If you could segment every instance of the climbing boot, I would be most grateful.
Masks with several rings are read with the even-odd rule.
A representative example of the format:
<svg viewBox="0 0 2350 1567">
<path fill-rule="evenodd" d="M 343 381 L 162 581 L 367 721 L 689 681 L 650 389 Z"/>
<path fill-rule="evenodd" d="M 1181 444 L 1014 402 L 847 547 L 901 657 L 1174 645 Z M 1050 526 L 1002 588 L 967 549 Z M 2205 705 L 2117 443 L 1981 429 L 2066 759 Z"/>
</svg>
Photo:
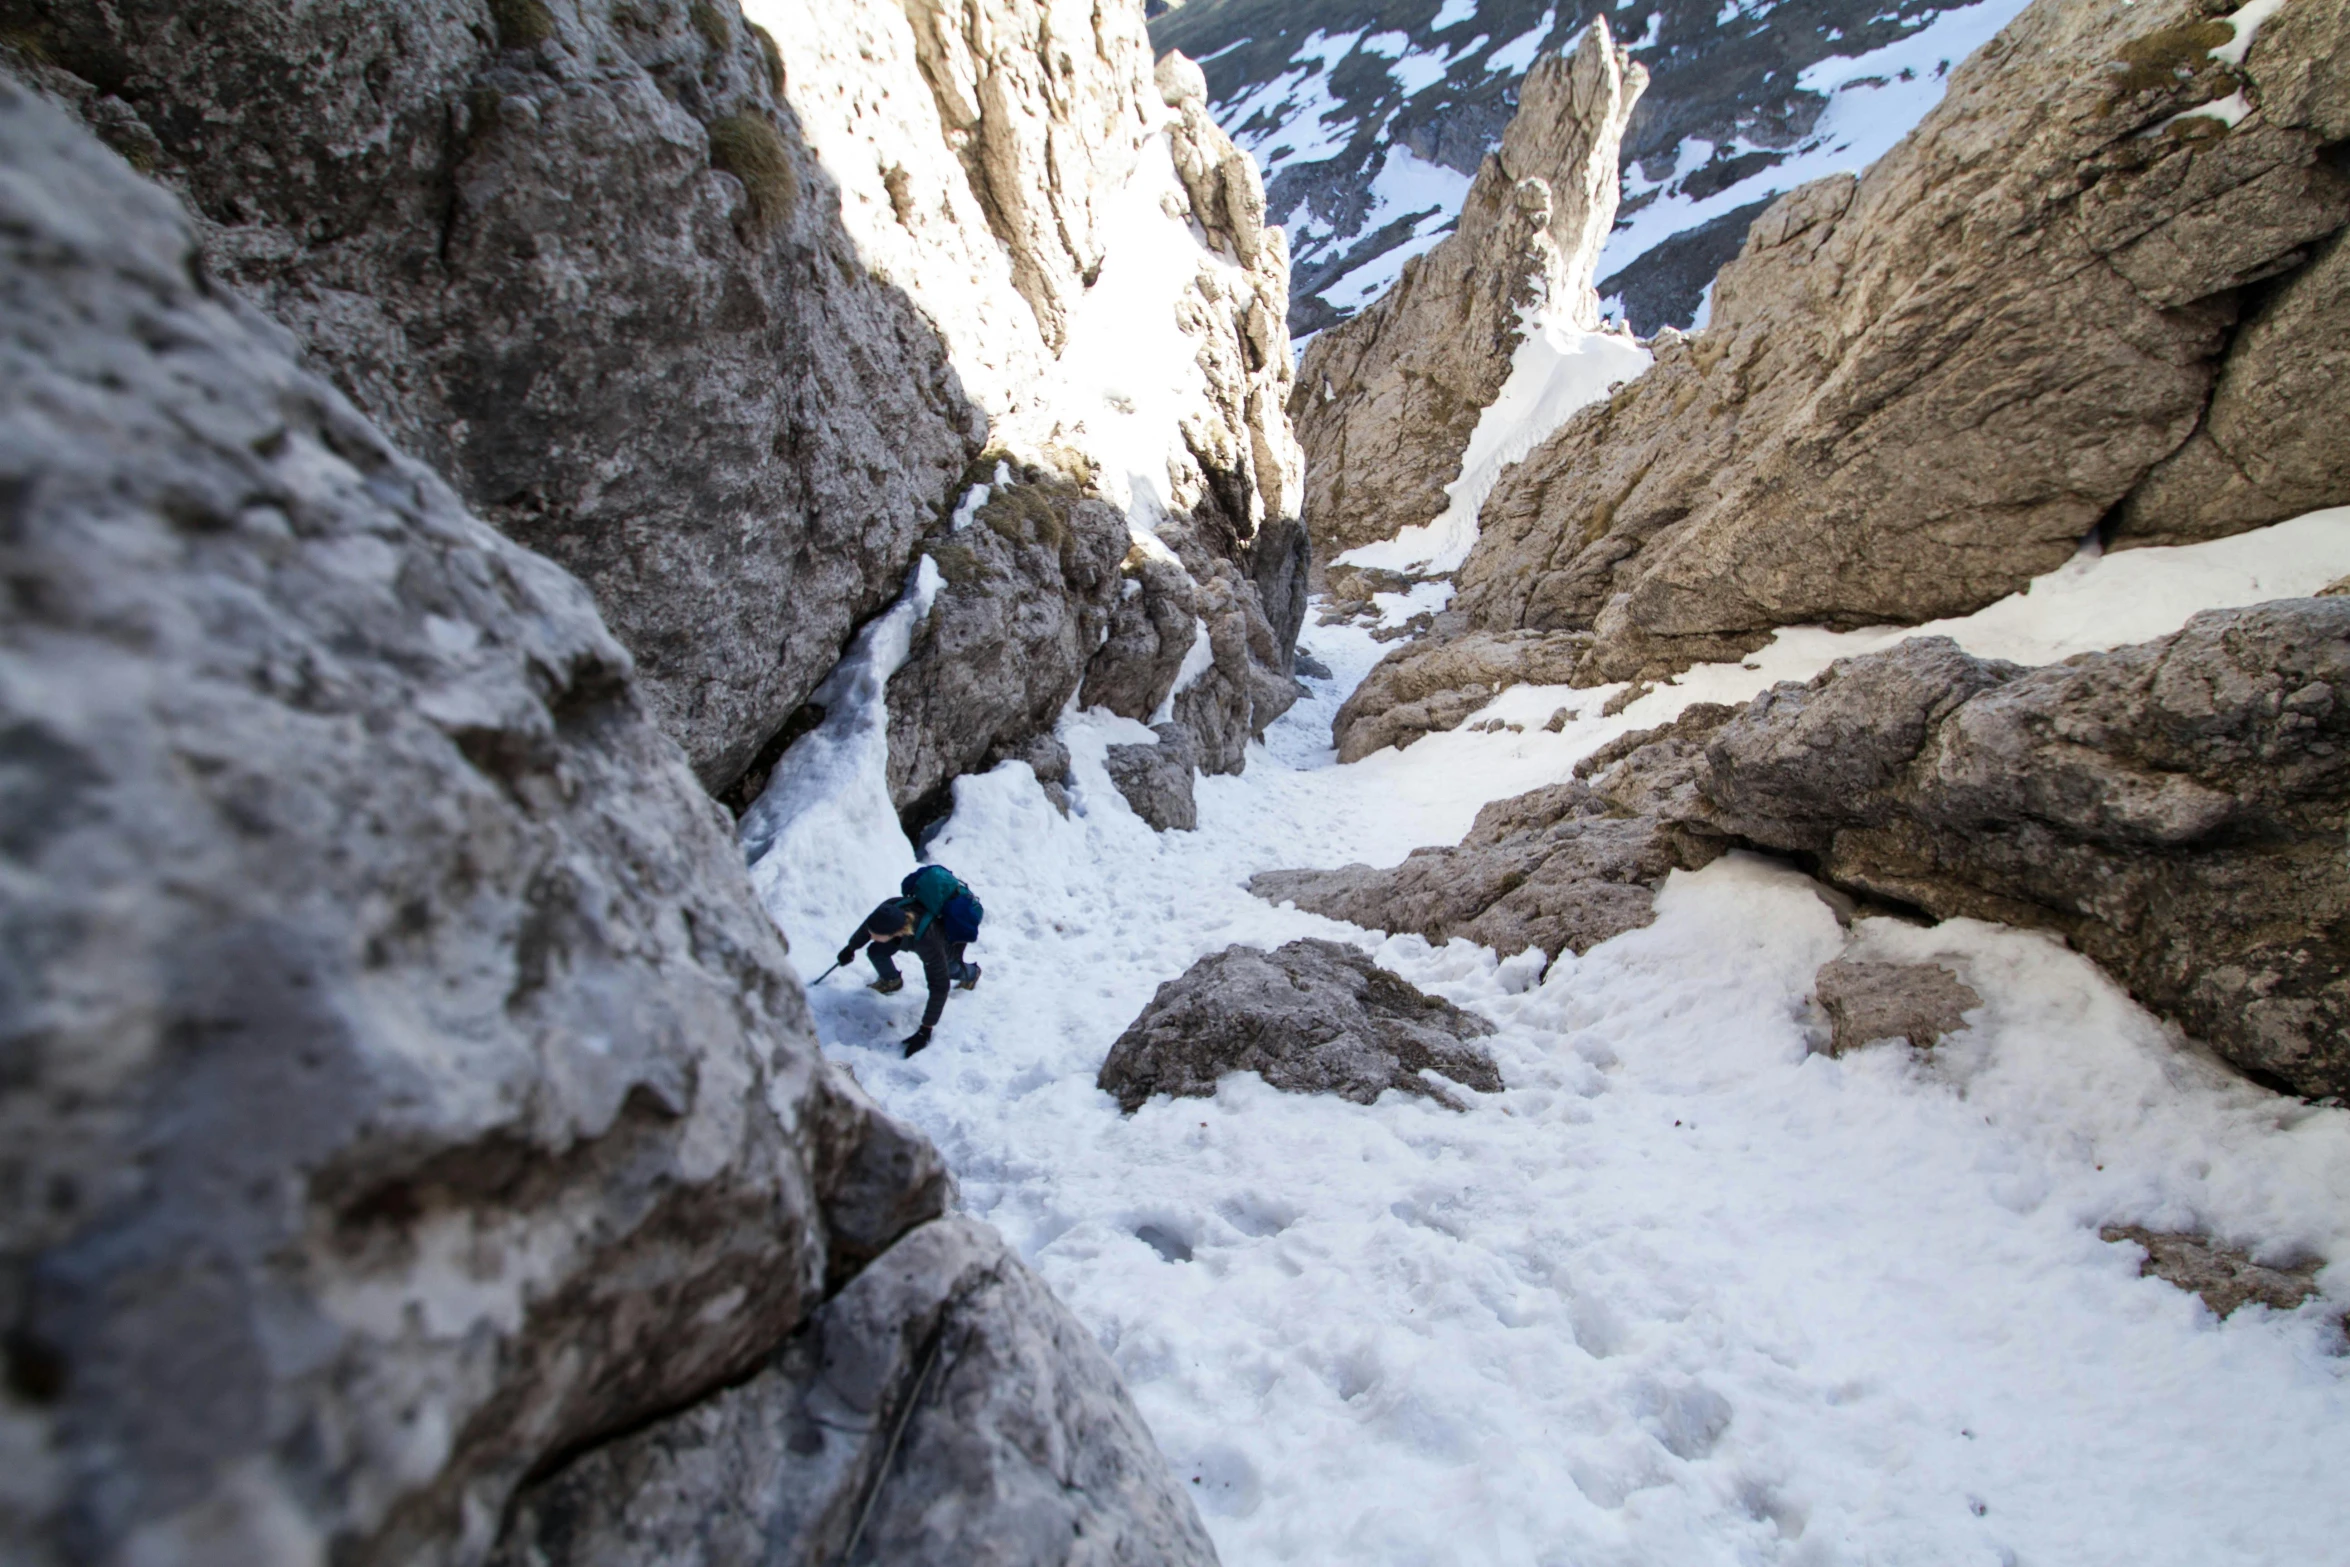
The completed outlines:
<svg viewBox="0 0 2350 1567">
<path fill-rule="evenodd" d="M 894 994 L 903 988 L 904 981 L 901 975 L 893 973 L 873 981 L 870 987 L 882 994 Z"/>
<path fill-rule="evenodd" d="M 966 963 L 961 966 L 961 972 L 956 982 L 957 988 L 967 991 L 975 989 L 981 974 L 980 966 L 975 963 Z"/>
</svg>

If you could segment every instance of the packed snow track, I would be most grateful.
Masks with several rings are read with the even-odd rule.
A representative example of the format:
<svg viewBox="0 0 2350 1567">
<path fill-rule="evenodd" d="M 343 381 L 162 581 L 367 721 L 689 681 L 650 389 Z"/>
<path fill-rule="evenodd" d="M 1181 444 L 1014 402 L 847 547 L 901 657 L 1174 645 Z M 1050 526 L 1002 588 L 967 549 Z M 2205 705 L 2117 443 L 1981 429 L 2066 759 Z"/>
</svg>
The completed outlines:
<svg viewBox="0 0 2350 1567">
<path fill-rule="evenodd" d="M 957 783 L 955 815 L 928 847 L 986 899 L 982 986 L 953 998 L 932 1049 L 898 1059 L 921 995 L 878 996 L 844 973 L 813 992 L 827 1050 L 946 1151 L 970 1211 L 998 1225 L 1107 1346 L 1232 1567 L 1266 1564 L 2208 1564 L 2340 1561 L 2350 1522 L 2339 1460 L 2350 1423 L 2338 1264 L 2298 1312 L 2249 1305 L 2222 1322 L 2098 1232 L 2116 1223 L 2205 1232 L 2271 1260 L 2350 1253 L 2350 1110 L 2302 1105 L 2236 1079 L 2051 938 L 1974 922 L 1841 921 L 1822 889 L 1788 866 L 1739 854 L 1665 885 L 1654 924 L 1559 961 L 1377 935 L 1253 899 L 1244 880 L 1263 868 L 1396 862 L 1414 845 L 1456 842 L 1481 804 L 1555 780 L 1608 739 L 1913 633 L 1789 632 L 1744 665 L 1700 669 L 1604 718 L 1613 689 L 1507 691 L 1488 712 L 1525 729 L 1450 733 L 1339 768 L 1327 743 L 1335 706 L 1384 649 L 1343 626 L 1306 634 L 1335 675 L 1275 726 L 1241 777 L 1200 780 L 1198 832 L 1153 833 L 1109 784 L 1101 752 L 1149 732 L 1094 712 L 1064 718 L 1078 786 L 1064 819 L 1021 763 Z M 1505 1088 L 1459 1113 L 1393 1091 L 1369 1108 L 1228 1076 L 1213 1099 L 1155 1100 L 1129 1118 L 1094 1083 L 1106 1050 L 1165 980 L 1235 941 L 1270 947 L 1306 934 L 1357 942 L 1403 977 L 1490 1017 Z M 827 727 L 796 748 L 746 827 L 762 892 L 812 973 L 911 863 L 880 793 L 879 691 L 923 598 L 919 584 L 836 676 Z M 2166 633 L 2198 608 L 2304 593 L 2350 569 L 2350 510 L 2190 549 L 2087 558 L 1981 615 L 1929 629 L 2029 663 Z M 1812 974 L 1837 955 L 1949 964 L 1985 999 L 1965 1030 L 1929 1054 L 1891 1045 L 1836 1058 L 1813 1052 Z"/>
</svg>

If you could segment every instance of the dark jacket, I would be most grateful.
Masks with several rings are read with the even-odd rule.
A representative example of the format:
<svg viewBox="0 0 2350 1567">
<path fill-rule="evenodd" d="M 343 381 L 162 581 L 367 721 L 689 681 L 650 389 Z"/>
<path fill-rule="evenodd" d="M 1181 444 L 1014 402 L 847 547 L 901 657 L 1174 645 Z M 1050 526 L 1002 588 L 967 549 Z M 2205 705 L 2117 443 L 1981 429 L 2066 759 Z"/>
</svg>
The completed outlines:
<svg viewBox="0 0 2350 1567">
<path fill-rule="evenodd" d="M 906 925 L 909 913 L 920 924 L 920 909 L 908 898 L 891 898 L 875 908 L 845 949 L 852 953 L 870 940 L 874 965 L 884 976 L 896 973 L 890 958 L 899 953 L 910 953 L 922 963 L 928 994 L 921 1025 L 925 1029 L 934 1027 L 942 1014 L 962 944 L 948 942 L 940 922 L 932 919 L 919 937 L 894 935 Z"/>
</svg>

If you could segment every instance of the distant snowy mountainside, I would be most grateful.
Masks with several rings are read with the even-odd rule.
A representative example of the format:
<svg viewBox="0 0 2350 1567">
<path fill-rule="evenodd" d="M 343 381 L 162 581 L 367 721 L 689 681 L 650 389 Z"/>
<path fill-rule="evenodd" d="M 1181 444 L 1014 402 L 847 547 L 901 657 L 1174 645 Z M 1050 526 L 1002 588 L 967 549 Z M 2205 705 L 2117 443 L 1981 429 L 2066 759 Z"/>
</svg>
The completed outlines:
<svg viewBox="0 0 2350 1567">
<path fill-rule="evenodd" d="M 1480 158 L 1499 142 L 1527 68 L 1602 15 L 1653 76 L 1624 142 L 1624 202 L 1599 270 L 1601 295 L 1641 333 L 1698 320 L 1714 272 L 1737 252 L 1749 225 L 1771 199 L 1813 178 L 1864 168 L 1909 130 L 1939 98 L 1949 70 L 2021 11 L 2027 0 L 1982 0 L 1959 6 L 1908 0 L 1580 0 L 1191 0 L 1152 19 L 1153 45 L 1185 51 L 1205 67 L 1217 122 L 1263 165 L 1270 218 L 1287 225 L 1293 262 L 1290 331 L 1301 337 L 1347 318 L 1384 292 L 1408 261 L 1451 229 Z"/>
</svg>

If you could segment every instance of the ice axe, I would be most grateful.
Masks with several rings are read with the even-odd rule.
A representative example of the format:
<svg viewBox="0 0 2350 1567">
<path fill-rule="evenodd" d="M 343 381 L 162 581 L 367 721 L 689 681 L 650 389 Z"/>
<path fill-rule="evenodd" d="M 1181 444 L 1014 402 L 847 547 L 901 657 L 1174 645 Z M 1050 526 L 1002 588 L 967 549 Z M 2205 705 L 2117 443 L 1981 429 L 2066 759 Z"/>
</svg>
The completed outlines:
<svg viewBox="0 0 2350 1567">
<path fill-rule="evenodd" d="M 833 972 L 837 971 L 843 965 L 837 961 L 809 983 L 809 989 L 820 983 Z"/>
</svg>

